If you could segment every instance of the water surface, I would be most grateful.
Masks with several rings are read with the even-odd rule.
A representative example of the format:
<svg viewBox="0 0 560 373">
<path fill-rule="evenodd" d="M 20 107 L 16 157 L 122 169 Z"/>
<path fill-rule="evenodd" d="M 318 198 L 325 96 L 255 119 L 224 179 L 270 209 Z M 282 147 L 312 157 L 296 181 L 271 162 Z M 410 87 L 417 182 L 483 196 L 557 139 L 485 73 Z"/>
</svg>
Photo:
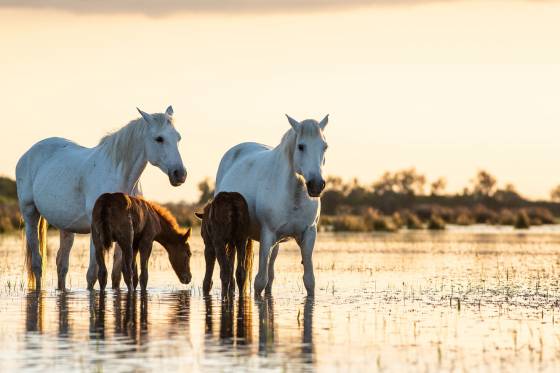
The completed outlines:
<svg viewBox="0 0 560 373">
<path fill-rule="evenodd" d="M 371 371 L 556 370 L 560 359 L 559 293 L 560 231 L 557 227 L 536 229 L 521 233 L 510 230 L 477 227 L 443 232 L 403 232 L 395 234 L 320 234 L 314 256 L 317 284 L 316 297 L 307 299 L 303 285 L 299 251 L 293 243 L 283 244 L 277 262 L 273 296 L 257 300 L 252 296 L 227 302 L 221 302 L 218 275 L 216 270 L 212 295 L 205 298 L 200 294 L 204 267 L 201 238 L 193 234 L 193 284 L 182 286 L 172 271 L 164 251 L 156 246 L 150 262 L 150 276 L 147 294 L 108 291 L 105 295 L 85 290 L 88 249 L 87 236 L 78 237 L 72 252 L 67 292 L 56 291 L 55 249 L 59 243 L 56 234 L 49 237 L 49 259 L 45 290 L 37 292 L 27 290 L 22 270 L 23 248 L 20 236 L 0 236 L 0 371 L 30 370 L 139 371 L 166 369 L 191 371 L 258 370 L 340 370 L 357 369 Z"/>
</svg>

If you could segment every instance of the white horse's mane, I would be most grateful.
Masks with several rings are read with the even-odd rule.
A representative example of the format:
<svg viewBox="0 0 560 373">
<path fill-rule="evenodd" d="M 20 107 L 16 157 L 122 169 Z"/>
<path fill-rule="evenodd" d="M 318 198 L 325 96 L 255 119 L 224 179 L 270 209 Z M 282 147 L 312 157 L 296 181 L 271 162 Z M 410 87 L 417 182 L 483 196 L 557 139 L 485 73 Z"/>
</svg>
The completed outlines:
<svg viewBox="0 0 560 373">
<path fill-rule="evenodd" d="M 149 124 L 141 117 L 131 121 L 120 129 L 106 135 L 99 141 L 99 146 L 104 149 L 115 166 L 122 165 L 124 170 L 130 170 L 134 162 L 139 157 L 138 148 L 141 144 L 140 152 L 144 152 L 144 140 Z M 172 123 L 165 114 L 159 113 L 151 114 L 153 124 L 163 126 L 167 123 Z"/>
</svg>

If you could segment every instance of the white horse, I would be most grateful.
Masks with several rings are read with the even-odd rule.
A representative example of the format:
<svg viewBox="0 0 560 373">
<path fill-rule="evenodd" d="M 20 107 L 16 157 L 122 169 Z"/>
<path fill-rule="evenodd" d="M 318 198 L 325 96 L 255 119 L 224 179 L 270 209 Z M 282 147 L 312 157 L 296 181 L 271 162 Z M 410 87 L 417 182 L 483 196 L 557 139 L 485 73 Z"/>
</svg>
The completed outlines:
<svg viewBox="0 0 560 373">
<path fill-rule="evenodd" d="M 33 145 L 20 159 L 16 167 L 16 177 L 19 206 L 25 222 L 28 273 L 31 281 L 35 280 L 35 288 L 40 288 L 44 265 L 46 261 L 46 224 L 45 219 L 60 230 L 60 247 L 57 256 L 58 287 L 64 290 L 70 252 L 75 233 L 89 233 L 93 206 L 99 195 L 108 192 L 122 192 L 137 195 L 139 179 L 148 162 L 159 168 L 168 175 L 170 183 L 174 186 L 181 185 L 186 179 L 186 171 L 178 150 L 178 143 L 180 136 L 173 124 L 173 110 L 170 105 L 165 113 L 149 114 L 138 109 L 142 117 L 132 121 L 119 130 L 102 138 L 97 147 L 87 148 L 62 138 L 48 138 Z M 88 288 L 92 289 L 97 279 L 97 268 L 94 245 L 90 242 L 90 257 L 87 275 Z"/>
<path fill-rule="evenodd" d="M 274 275 L 274 263 L 278 253 L 280 242 L 293 237 L 300 247 L 304 269 L 303 279 L 308 295 L 314 295 L 315 281 L 312 262 L 312 257 L 317 231 L 317 224 L 320 212 L 320 195 L 326 185 L 322 173 L 327 146 L 323 132 L 328 122 L 328 115 L 320 122 L 313 120 L 306 120 L 299 122 L 287 116 L 292 128 L 284 135 L 280 144 L 274 148 L 256 143 L 242 143 L 228 150 L 221 160 L 217 174 L 215 194 L 224 191 L 233 191 L 241 193 L 247 201 L 251 218 L 250 238 L 260 242 L 258 273 L 254 285 L 256 294 L 260 295 L 264 288 L 267 295 L 271 292 Z"/>
</svg>

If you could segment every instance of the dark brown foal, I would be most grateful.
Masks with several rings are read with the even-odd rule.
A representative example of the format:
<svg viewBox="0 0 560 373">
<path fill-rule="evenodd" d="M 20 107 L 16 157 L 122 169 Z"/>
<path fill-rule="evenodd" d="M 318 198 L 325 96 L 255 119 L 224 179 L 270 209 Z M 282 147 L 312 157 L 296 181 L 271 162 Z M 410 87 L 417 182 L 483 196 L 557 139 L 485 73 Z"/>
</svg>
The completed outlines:
<svg viewBox="0 0 560 373">
<path fill-rule="evenodd" d="M 110 248 L 113 242 L 117 242 L 122 250 L 122 271 L 124 279 L 129 291 L 137 287 L 138 279 L 134 272 L 137 255 L 140 251 L 141 268 L 140 281 L 141 289 L 146 290 L 148 279 L 148 260 L 151 253 L 153 241 L 157 241 L 167 250 L 171 264 L 181 283 L 186 284 L 191 280 L 190 262 L 191 252 L 188 242 L 191 233 L 191 229 L 184 230 L 179 227 L 175 219 L 168 210 L 152 202 L 120 193 L 105 193 L 98 198 L 93 208 L 91 233 L 96 252 L 96 257 L 99 268 L 98 277 L 101 289 L 105 289 L 107 281 L 107 270 L 105 262 L 104 252 Z"/>
<path fill-rule="evenodd" d="M 196 216 L 202 220 L 201 232 L 205 245 L 206 272 L 203 284 L 203 293 L 208 295 L 212 286 L 212 276 L 216 258 L 220 266 L 220 276 L 222 284 L 222 295 L 227 296 L 234 293 L 234 287 L 233 270 L 235 258 L 237 251 L 237 267 L 235 275 L 240 295 L 246 292 L 251 276 L 253 251 L 252 242 L 249 236 L 249 226 L 250 220 L 247 203 L 241 194 L 234 192 L 221 192 L 209 203 L 205 207 L 203 213 L 195 213 Z"/>
</svg>

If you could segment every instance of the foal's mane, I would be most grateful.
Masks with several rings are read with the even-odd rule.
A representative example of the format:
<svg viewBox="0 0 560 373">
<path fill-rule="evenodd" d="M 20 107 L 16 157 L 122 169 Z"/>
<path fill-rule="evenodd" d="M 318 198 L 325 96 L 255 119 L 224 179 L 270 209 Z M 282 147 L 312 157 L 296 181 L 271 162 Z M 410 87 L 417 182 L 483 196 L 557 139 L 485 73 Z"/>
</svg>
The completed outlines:
<svg viewBox="0 0 560 373">
<path fill-rule="evenodd" d="M 145 203 L 149 207 L 155 211 L 169 226 L 176 234 L 183 235 L 186 231 L 185 229 L 181 228 L 178 224 L 176 219 L 172 213 L 166 208 L 154 202 L 141 198 L 142 197 L 137 197 Z"/>
<path fill-rule="evenodd" d="M 115 166 L 122 165 L 124 170 L 130 170 L 139 153 L 134 151 L 134 147 L 143 144 L 143 138 L 145 137 L 149 124 L 142 118 L 138 118 L 131 121 L 121 128 L 101 138 L 98 146 L 103 147 L 109 157 Z M 151 114 L 153 121 L 156 125 L 162 126 L 169 122 L 166 115 L 161 113 Z M 144 150 L 142 145 L 141 151 L 143 154 Z"/>
</svg>

